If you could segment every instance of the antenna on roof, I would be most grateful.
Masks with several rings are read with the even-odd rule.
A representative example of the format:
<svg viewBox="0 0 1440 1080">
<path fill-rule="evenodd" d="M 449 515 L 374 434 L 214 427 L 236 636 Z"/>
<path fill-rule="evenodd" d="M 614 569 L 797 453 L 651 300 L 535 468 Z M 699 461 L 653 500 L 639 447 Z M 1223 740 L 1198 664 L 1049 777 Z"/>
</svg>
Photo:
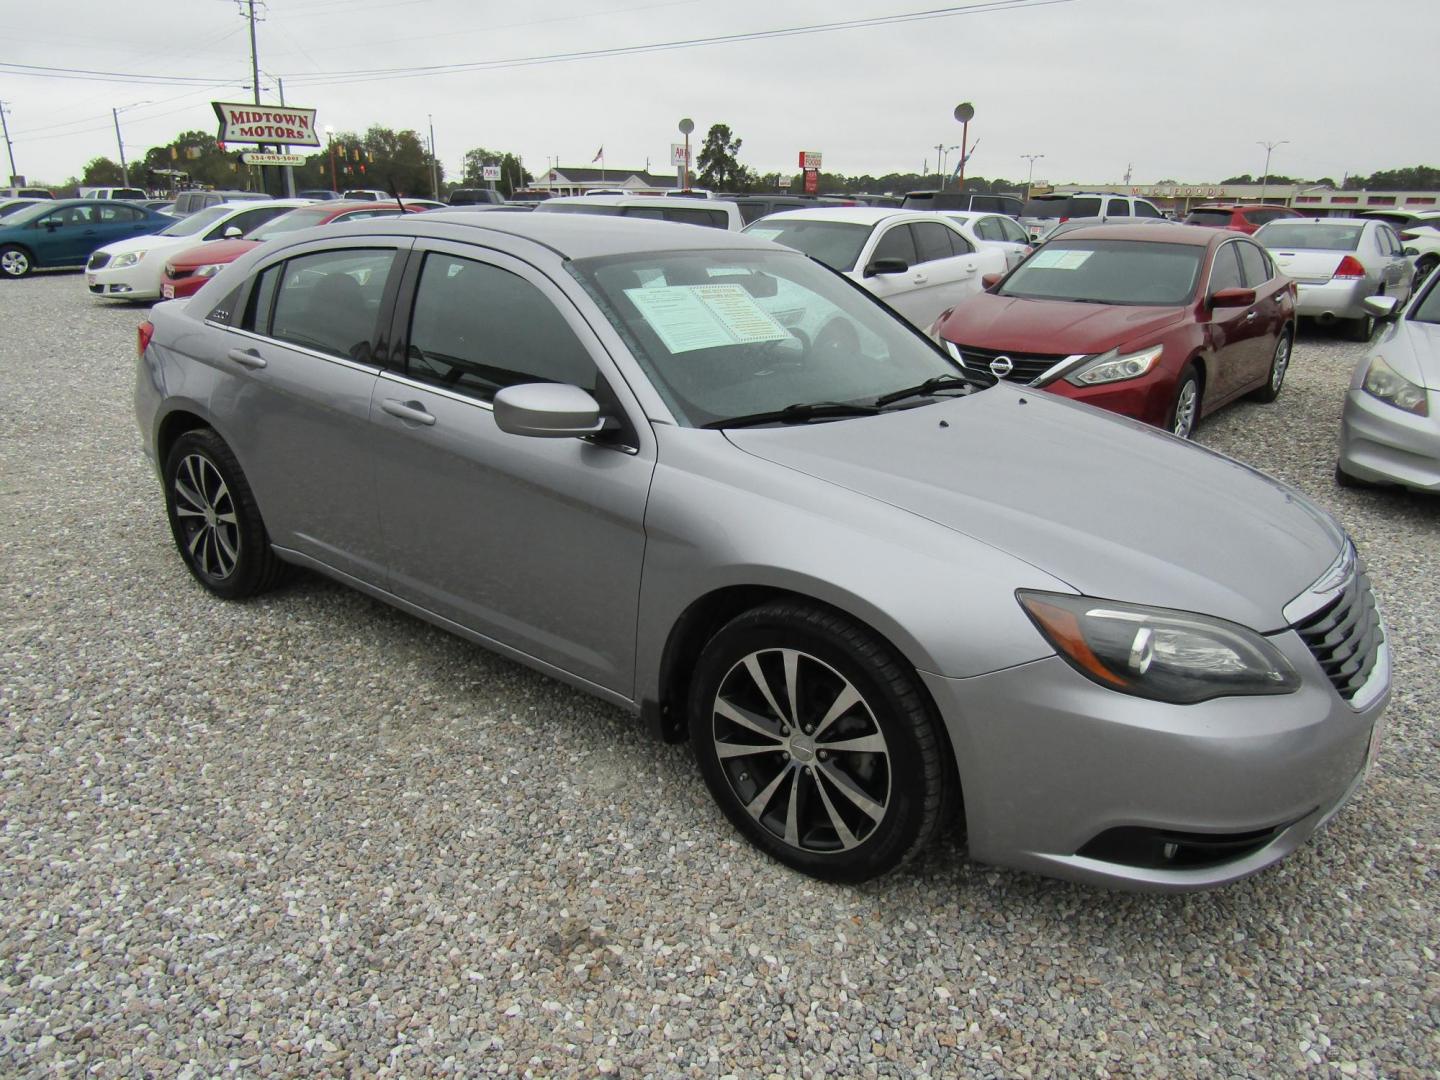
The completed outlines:
<svg viewBox="0 0 1440 1080">
<path fill-rule="evenodd" d="M 405 208 L 398 191 L 398 187 L 395 182 L 392 174 L 387 177 L 388 188 L 390 193 L 397 203 L 397 205 L 400 209 L 401 213 L 404 213 Z"/>
</svg>

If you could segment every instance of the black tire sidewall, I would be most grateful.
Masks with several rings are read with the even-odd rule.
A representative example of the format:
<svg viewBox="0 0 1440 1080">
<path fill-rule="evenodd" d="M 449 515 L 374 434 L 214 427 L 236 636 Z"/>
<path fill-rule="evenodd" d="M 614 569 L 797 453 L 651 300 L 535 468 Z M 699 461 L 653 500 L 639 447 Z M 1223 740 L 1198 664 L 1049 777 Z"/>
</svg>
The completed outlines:
<svg viewBox="0 0 1440 1080">
<path fill-rule="evenodd" d="M 901 687 L 895 686 L 896 658 L 873 636 L 841 618 L 797 605 L 777 605 L 750 611 L 736 618 L 712 638 L 697 663 L 687 704 L 691 742 L 703 777 L 718 805 L 737 829 L 759 848 L 786 865 L 820 879 L 838 882 L 859 882 L 878 876 L 900 864 L 926 838 L 926 798 L 940 798 L 938 763 L 925 761 L 927 753 L 915 731 L 916 723 L 933 724 L 925 698 L 908 669 L 901 669 Z M 861 844 L 847 852 L 813 853 L 792 847 L 751 818 L 734 792 L 714 750 L 712 705 L 720 684 L 732 667 L 751 651 L 787 647 L 806 652 L 839 671 L 862 694 L 886 740 L 890 770 L 890 800 L 885 817 Z M 945 744 L 932 736 L 929 754 Z M 857 639 L 875 652 L 853 648 Z M 860 638 L 842 636 L 837 627 Z M 821 619 L 804 618 L 819 613 Z"/>
<path fill-rule="evenodd" d="M 168 453 L 163 472 L 164 493 L 167 517 L 178 552 L 190 573 L 210 592 L 225 599 L 241 599 L 263 589 L 270 559 L 269 540 L 247 481 L 228 445 L 212 429 L 197 429 L 178 438 Z M 187 549 L 184 530 L 176 513 L 174 482 L 181 460 L 195 454 L 203 456 L 219 473 L 230 493 L 237 518 L 239 537 L 239 550 L 235 569 L 227 578 L 215 578 L 198 566 Z"/>
<path fill-rule="evenodd" d="M 35 261 L 33 255 L 17 245 L 6 245 L 0 248 L 0 257 L 9 252 L 17 252 L 26 259 L 26 268 L 22 273 L 16 274 L 3 270 L 3 263 L 0 263 L 0 277 L 12 280 L 17 280 L 31 274 L 35 268 Z"/>
</svg>

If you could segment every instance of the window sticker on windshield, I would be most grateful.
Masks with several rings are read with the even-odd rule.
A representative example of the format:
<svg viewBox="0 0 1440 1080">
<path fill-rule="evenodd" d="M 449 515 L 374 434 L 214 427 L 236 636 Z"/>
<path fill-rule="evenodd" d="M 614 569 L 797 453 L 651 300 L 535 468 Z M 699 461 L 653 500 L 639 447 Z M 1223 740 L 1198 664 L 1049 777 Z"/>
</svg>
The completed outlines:
<svg viewBox="0 0 1440 1080">
<path fill-rule="evenodd" d="M 785 340 L 791 336 L 773 317 L 763 310 L 742 286 L 735 284 L 707 284 L 699 285 L 630 288 L 624 291 L 672 354 L 723 346 Z"/>
<path fill-rule="evenodd" d="M 766 240 L 772 240 L 781 235 L 784 230 L 780 228 L 751 228 L 745 231 L 747 235 Z"/>
<path fill-rule="evenodd" d="M 1094 251 L 1057 249 L 1042 250 L 1031 258 L 1029 265 L 1033 269 L 1049 268 L 1067 270 L 1079 269 L 1091 256 Z"/>
</svg>

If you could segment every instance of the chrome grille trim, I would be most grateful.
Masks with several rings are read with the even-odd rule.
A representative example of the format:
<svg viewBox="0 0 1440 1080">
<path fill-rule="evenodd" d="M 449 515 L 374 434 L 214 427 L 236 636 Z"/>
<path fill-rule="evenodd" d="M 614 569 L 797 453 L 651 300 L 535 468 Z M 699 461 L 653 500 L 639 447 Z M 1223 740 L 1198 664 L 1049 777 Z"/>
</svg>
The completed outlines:
<svg viewBox="0 0 1440 1080">
<path fill-rule="evenodd" d="M 1368 577 L 1355 561 L 1349 578 L 1336 588 L 1327 590 L 1329 601 L 1293 626 L 1316 660 L 1327 679 L 1345 701 L 1353 704 L 1370 683 L 1372 674 L 1379 665 L 1381 650 L 1384 644 L 1384 629 Z"/>
</svg>

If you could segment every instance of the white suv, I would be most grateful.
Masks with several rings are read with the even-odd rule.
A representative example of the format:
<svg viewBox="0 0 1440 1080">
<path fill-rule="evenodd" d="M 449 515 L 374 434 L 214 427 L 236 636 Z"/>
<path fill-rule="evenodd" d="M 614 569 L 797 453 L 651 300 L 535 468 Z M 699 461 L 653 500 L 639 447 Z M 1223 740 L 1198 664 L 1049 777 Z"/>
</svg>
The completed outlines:
<svg viewBox="0 0 1440 1080">
<path fill-rule="evenodd" d="M 1032 196 L 1027 200 L 1018 219 L 1033 239 L 1043 238 L 1057 224 L 1072 218 L 1144 217 L 1164 221 L 1164 215 L 1154 204 L 1142 198 L 1116 193 L 1094 192 L 1068 192 Z"/>
</svg>

